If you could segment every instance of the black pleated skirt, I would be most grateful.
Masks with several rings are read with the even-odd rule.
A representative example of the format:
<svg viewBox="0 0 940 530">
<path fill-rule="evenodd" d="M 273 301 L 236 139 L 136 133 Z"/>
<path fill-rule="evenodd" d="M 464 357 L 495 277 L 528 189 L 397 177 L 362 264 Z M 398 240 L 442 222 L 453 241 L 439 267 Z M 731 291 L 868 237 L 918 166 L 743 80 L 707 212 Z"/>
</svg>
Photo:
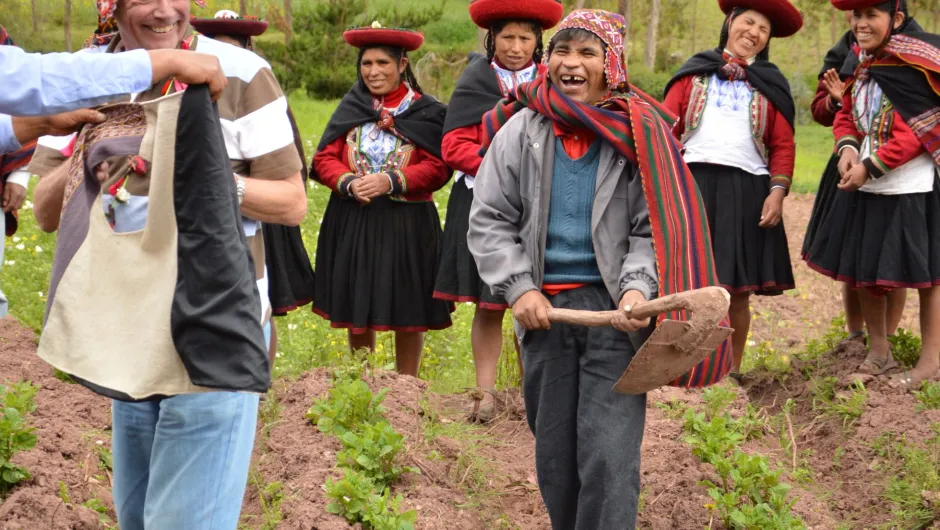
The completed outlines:
<svg viewBox="0 0 940 530">
<path fill-rule="evenodd" d="M 940 182 L 936 178 L 932 192 L 897 195 L 882 195 L 864 192 L 850 192 L 836 191 L 830 208 L 821 222 L 805 258 L 809 266 L 820 273 L 856 288 L 863 287 L 882 292 L 897 288 L 924 288 L 940 285 Z"/>
<path fill-rule="evenodd" d="M 841 179 L 838 170 L 839 156 L 833 154 L 823 173 L 816 196 L 804 239 L 801 256 L 806 259 L 821 224 L 828 214 L 838 190 L 838 185 Z"/>
<path fill-rule="evenodd" d="M 316 255 L 315 288 L 313 311 L 331 322 L 333 327 L 351 329 L 355 333 L 374 331 L 420 332 L 448 328 L 451 324 L 451 303 L 432 298 L 438 266 L 442 232 L 438 213 L 432 202 L 411 203 L 397 202 L 385 197 L 378 198 L 368 205 L 363 205 L 352 199 L 345 199 L 334 193 L 330 198 L 321 227 Z"/>
<path fill-rule="evenodd" d="M 763 205 L 770 192 L 769 177 L 754 175 L 738 168 L 713 164 L 691 163 L 689 167 L 693 174 L 704 201 L 712 240 L 715 261 L 719 282 L 731 293 L 751 292 L 764 296 L 774 296 L 794 287 L 794 280 L 786 234 L 783 222 L 772 228 L 763 228 L 759 226 Z"/>
<path fill-rule="evenodd" d="M 263 223 L 262 227 L 268 280 L 268 293 L 274 316 L 282 316 L 293 310 L 312 302 L 314 293 L 314 272 L 302 238 L 300 228 L 273 224 Z"/>
<path fill-rule="evenodd" d="M 435 298 L 452 302 L 472 302 L 485 309 L 504 310 L 508 308 L 505 301 L 493 295 L 488 287 L 480 278 L 476 264 L 468 248 L 467 239 L 470 211 L 473 199 L 473 190 L 467 188 L 466 183 L 462 181 L 454 181 L 447 208 L 445 228 L 442 243 L 441 261 L 434 292 Z"/>
</svg>

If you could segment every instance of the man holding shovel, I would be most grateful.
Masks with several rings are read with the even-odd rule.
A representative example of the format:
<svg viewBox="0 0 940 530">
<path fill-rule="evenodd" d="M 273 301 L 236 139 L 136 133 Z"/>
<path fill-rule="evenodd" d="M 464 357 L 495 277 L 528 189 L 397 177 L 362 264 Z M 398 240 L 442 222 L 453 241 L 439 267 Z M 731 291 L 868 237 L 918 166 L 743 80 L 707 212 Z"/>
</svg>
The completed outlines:
<svg viewBox="0 0 940 530">
<path fill-rule="evenodd" d="M 476 180 L 467 241 L 484 282 L 511 306 L 522 342 L 525 373 L 524 392 L 529 425 L 536 437 L 536 465 L 540 489 L 554 529 L 634 528 L 640 488 L 640 451 L 645 419 L 645 395 L 622 395 L 611 390 L 629 364 L 645 335 L 650 320 L 630 318 L 630 309 L 656 297 L 716 284 L 702 202 L 666 121 L 673 116 L 628 83 L 624 56 L 623 18 L 601 10 L 578 10 L 567 16 L 548 47 L 549 74 L 521 87 L 484 118 L 486 154 Z M 551 323 L 554 308 L 595 311 L 624 310 L 613 314 L 607 327 L 593 328 Z M 730 369 L 730 357 L 722 351 L 676 384 L 698 385 L 718 379 Z"/>
</svg>

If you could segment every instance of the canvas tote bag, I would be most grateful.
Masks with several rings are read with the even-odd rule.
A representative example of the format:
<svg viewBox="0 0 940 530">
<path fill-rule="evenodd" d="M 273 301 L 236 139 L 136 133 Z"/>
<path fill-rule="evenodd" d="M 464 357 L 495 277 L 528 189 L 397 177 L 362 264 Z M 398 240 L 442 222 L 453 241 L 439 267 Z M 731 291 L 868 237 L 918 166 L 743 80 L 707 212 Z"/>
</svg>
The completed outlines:
<svg viewBox="0 0 940 530">
<path fill-rule="evenodd" d="M 108 118 L 103 124 L 85 127 L 78 137 L 70 164 L 44 323 L 38 351 L 41 358 L 94 391 L 112 398 L 134 401 L 212 390 L 265 392 L 270 384 L 270 368 L 259 316 L 261 306 L 255 281 L 255 269 L 242 228 L 231 167 L 224 145 L 218 115 L 205 86 L 194 87 L 150 102 L 111 105 L 100 109 Z M 112 230 L 101 204 L 102 187 L 92 171 L 103 161 L 138 155 L 147 162 L 150 185 L 146 224 L 141 231 L 121 233 Z"/>
</svg>

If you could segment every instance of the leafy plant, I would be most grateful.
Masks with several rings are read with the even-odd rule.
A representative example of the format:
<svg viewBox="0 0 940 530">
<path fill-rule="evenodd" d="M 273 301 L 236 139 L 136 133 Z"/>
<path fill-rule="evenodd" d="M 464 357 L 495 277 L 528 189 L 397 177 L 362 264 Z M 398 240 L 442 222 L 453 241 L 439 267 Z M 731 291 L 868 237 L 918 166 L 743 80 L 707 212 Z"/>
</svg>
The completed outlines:
<svg viewBox="0 0 940 530">
<path fill-rule="evenodd" d="M 386 487 L 395 481 L 403 474 L 409 472 L 418 472 L 416 468 L 400 466 L 396 464 L 397 456 L 404 446 L 404 437 L 394 430 L 392 426 L 385 421 L 372 424 L 363 424 L 358 432 L 348 431 L 340 438 L 345 448 L 336 455 L 339 466 L 363 472 L 368 477 L 380 488 Z"/>
<path fill-rule="evenodd" d="M 353 524 L 362 520 L 364 515 L 369 509 L 369 505 L 375 486 L 374 482 L 359 471 L 346 468 L 342 479 L 334 481 L 332 478 L 328 478 L 324 487 L 327 495 L 331 500 L 326 509 L 330 513 L 345 517 L 349 523 Z"/>
<path fill-rule="evenodd" d="M 708 489 L 709 496 L 715 501 L 715 508 L 727 526 L 736 529 L 793 529 L 806 528 L 801 519 L 792 515 L 791 510 L 794 501 L 788 501 L 789 485 L 780 481 L 781 471 L 770 468 L 767 458 L 761 455 L 749 455 L 735 448 L 730 457 L 721 458 L 717 469 L 722 480 L 721 486 L 708 480 L 702 482 Z"/>
<path fill-rule="evenodd" d="M 925 380 L 922 384 L 921 389 L 913 393 L 919 402 L 917 409 L 918 411 L 940 409 L 940 383 L 927 381 Z"/>
<path fill-rule="evenodd" d="M 92 510 L 97 513 L 99 521 L 102 525 L 108 525 L 112 523 L 112 520 L 109 514 L 109 509 L 105 503 L 96 497 L 93 497 L 81 505 Z"/>
<path fill-rule="evenodd" d="M 921 338 L 908 330 L 900 327 L 895 335 L 888 337 L 891 347 L 891 351 L 894 358 L 903 366 L 907 368 L 911 368 L 916 365 L 921 353 L 922 347 L 922 343 Z"/>
<path fill-rule="evenodd" d="M 26 425 L 26 415 L 34 411 L 36 407 L 34 397 L 39 388 L 27 382 L 12 384 L 9 388 L 0 387 L 0 410 L 2 414 L 0 418 L 0 497 L 5 496 L 16 484 L 31 477 L 26 469 L 11 462 L 12 457 L 19 452 L 29 450 L 36 446 L 37 440 L 33 428 Z"/>
<path fill-rule="evenodd" d="M 389 389 L 382 389 L 378 394 L 374 394 L 363 380 L 338 381 L 330 390 L 327 398 L 316 400 L 305 417 L 315 424 L 321 432 L 328 433 L 341 437 L 348 431 L 353 430 L 364 424 L 374 423 L 380 419 L 385 410 L 381 404 Z"/>
<path fill-rule="evenodd" d="M 417 512 L 414 510 L 402 511 L 400 507 L 403 501 L 401 494 L 391 499 L 390 492 L 386 487 L 382 495 L 373 495 L 371 500 L 370 509 L 366 514 L 363 520 L 363 527 L 378 530 L 414 530 L 417 519 Z"/>
<path fill-rule="evenodd" d="M 791 514 L 792 503 L 787 496 L 790 486 L 780 480 L 782 472 L 772 468 L 766 456 L 748 454 L 740 450 L 740 445 L 747 439 L 761 434 L 766 420 L 760 411 L 750 405 L 741 418 L 734 419 L 725 409 L 734 399 L 734 393 L 720 387 L 712 387 L 704 392 L 704 411 L 687 410 L 685 420 L 686 442 L 692 446 L 693 452 L 700 460 L 713 466 L 719 478 L 718 482 L 708 480 L 702 481 L 714 503 L 708 506 L 715 510 L 726 526 L 733 529 L 791 529 L 806 528 L 801 519 Z"/>
<path fill-rule="evenodd" d="M 348 522 L 352 524 L 363 522 L 363 528 L 378 530 L 413 530 L 417 515 L 415 511 L 401 511 L 400 506 L 403 500 L 400 495 L 392 499 L 388 489 L 384 489 L 382 494 L 375 493 L 376 484 L 361 472 L 347 468 L 342 479 L 337 480 L 327 479 L 324 489 L 331 500 L 327 507 L 328 512 L 345 517 Z"/>
<path fill-rule="evenodd" d="M 711 419 L 717 416 L 729 406 L 733 403 L 736 398 L 736 394 L 731 390 L 725 386 L 721 385 L 717 385 L 704 389 L 702 397 L 705 405 L 706 417 Z"/>
</svg>

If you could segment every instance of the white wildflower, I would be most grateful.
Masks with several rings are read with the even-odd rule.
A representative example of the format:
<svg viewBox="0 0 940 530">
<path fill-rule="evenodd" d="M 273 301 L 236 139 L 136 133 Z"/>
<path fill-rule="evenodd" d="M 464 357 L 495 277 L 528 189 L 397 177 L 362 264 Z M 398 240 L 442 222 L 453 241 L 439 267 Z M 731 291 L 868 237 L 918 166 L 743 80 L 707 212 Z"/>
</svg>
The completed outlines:
<svg viewBox="0 0 940 530">
<path fill-rule="evenodd" d="M 42 253 L 43 251 L 43 250 L 40 246 L 36 246 L 35 248 L 35 252 L 38 253 Z"/>
<path fill-rule="evenodd" d="M 22 243 L 20 243 L 13 247 L 17 250 L 25 250 L 25 245 Z"/>
<path fill-rule="evenodd" d="M 15 260 L 6 260 L 8 261 L 4 261 L 4 265 L 8 266 L 12 266 L 15 265 Z"/>
<path fill-rule="evenodd" d="M 17 243 L 21 241 L 21 238 L 18 236 L 14 236 L 12 239 L 14 243 Z"/>
</svg>

